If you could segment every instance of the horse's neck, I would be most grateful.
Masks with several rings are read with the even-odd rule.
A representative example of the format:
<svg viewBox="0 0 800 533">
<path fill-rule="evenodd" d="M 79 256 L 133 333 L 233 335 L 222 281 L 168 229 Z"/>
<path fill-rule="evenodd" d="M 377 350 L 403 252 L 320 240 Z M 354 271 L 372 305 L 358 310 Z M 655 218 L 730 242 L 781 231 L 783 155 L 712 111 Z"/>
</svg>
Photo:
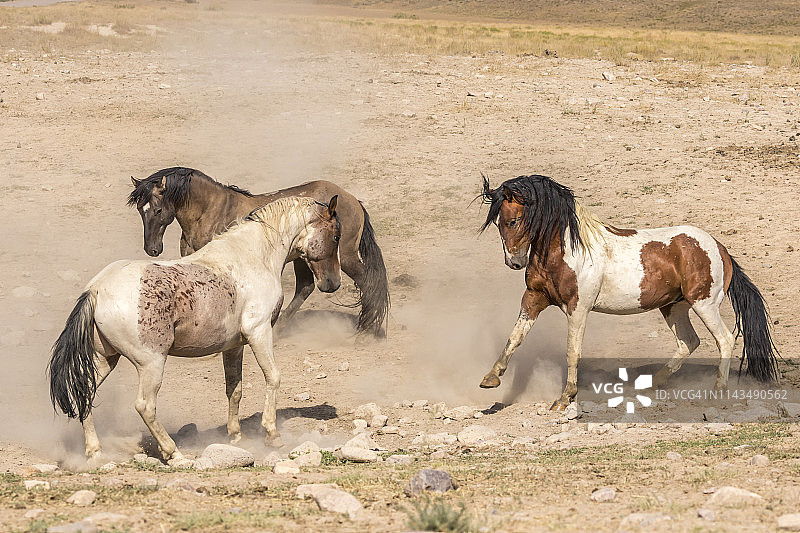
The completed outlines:
<svg viewBox="0 0 800 533">
<path fill-rule="evenodd" d="M 246 215 L 249 211 L 240 207 L 241 202 L 248 197 L 218 184 L 205 177 L 195 175 L 191 181 L 187 201 L 176 210 L 176 218 L 184 233 L 191 238 L 195 235 L 207 235 L 209 239 L 214 235 L 220 233 L 233 221 L 242 216 Z"/>
</svg>

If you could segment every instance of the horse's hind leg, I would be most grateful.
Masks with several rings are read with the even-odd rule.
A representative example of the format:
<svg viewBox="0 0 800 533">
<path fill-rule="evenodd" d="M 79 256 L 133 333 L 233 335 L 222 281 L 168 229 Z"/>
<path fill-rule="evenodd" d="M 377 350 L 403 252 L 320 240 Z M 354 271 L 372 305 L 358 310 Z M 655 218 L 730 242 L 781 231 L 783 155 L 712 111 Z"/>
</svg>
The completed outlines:
<svg viewBox="0 0 800 533">
<path fill-rule="evenodd" d="M 723 390 L 727 388 L 728 378 L 732 351 L 734 343 L 734 338 L 732 334 L 725 325 L 720 315 L 719 304 L 708 299 L 693 303 L 692 307 L 701 319 L 710 332 L 714 337 L 720 353 L 720 360 L 717 377 L 714 388 L 717 390 Z"/>
<path fill-rule="evenodd" d="M 229 403 L 227 429 L 231 444 L 239 441 L 242 437 L 239 418 L 239 407 L 242 396 L 242 373 L 243 347 L 239 347 L 234 349 L 222 352 L 226 386 L 226 393 Z"/>
<path fill-rule="evenodd" d="M 101 454 L 101 446 L 95 428 L 91 411 L 82 423 L 85 438 L 86 454 L 88 459 L 94 461 L 98 460 Z M 96 385 L 98 388 L 109 374 L 116 366 L 119 360 L 119 354 L 106 357 L 95 351 L 94 359 L 94 363 L 96 370 Z"/>
<path fill-rule="evenodd" d="M 510 358 L 529 332 L 540 312 L 550 305 L 544 293 L 538 291 L 526 290 L 523 295 L 520 313 L 517 321 L 502 353 L 489 372 L 485 376 L 480 384 L 480 388 L 494 388 L 500 385 L 500 378 L 506 371 Z"/>
<path fill-rule="evenodd" d="M 289 321 L 314 290 L 314 278 L 312 272 L 304 260 L 298 259 L 293 262 L 296 281 L 295 294 L 289 305 L 281 312 L 280 319 L 281 324 L 284 325 Z"/>
<path fill-rule="evenodd" d="M 664 385 L 672 374 L 678 371 L 686 358 L 699 346 L 700 340 L 691 323 L 689 315 L 690 303 L 683 301 L 660 308 L 661 313 L 675 336 L 677 347 L 675 354 L 656 374 L 653 379 L 653 385 L 657 388 Z"/>
<path fill-rule="evenodd" d="M 280 373 L 275 362 L 272 339 L 272 331 L 270 327 L 263 327 L 246 335 L 248 343 L 251 347 L 255 357 L 264 375 L 266 386 L 266 393 L 264 409 L 262 415 L 262 425 L 266 431 L 265 444 L 272 446 L 281 446 L 280 436 L 277 428 L 276 419 L 277 391 L 280 384 Z"/>
<path fill-rule="evenodd" d="M 148 354 L 148 361 L 144 363 L 135 363 L 139 376 L 139 385 L 135 407 L 137 411 L 158 443 L 165 460 L 177 461 L 184 458 L 178 450 L 173 440 L 162 425 L 156 418 L 156 405 L 157 395 L 161 387 L 166 359 L 166 355 L 158 354 Z M 142 360 L 137 358 L 131 361 Z"/>
</svg>

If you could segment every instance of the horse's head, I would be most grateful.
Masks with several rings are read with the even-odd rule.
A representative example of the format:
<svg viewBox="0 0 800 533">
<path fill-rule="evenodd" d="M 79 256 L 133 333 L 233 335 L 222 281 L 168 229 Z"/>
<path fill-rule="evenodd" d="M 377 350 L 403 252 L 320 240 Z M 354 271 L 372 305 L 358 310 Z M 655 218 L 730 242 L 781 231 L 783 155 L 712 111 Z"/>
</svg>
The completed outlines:
<svg viewBox="0 0 800 533">
<path fill-rule="evenodd" d="M 493 222 L 497 225 L 503 245 L 506 265 L 513 269 L 518 270 L 524 268 L 528 262 L 528 255 L 531 244 L 525 222 L 525 206 L 522 199 L 517 197 L 509 187 L 502 185 L 493 191 L 490 187 L 488 181 L 484 176 L 484 189 L 482 196 L 485 202 L 490 204 L 490 210 L 484 228 Z"/>
<path fill-rule="evenodd" d="M 130 197 L 130 205 L 135 204 L 142 218 L 144 231 L 144 249 L 148 255 L 155 257 L 161 254 L 163 250 L 163 239 L 165 228 L 174 221 L 176 208 L 173 202 L 165 196 L 167 180 L 165 175 L 160 181 L 154 183 L 149 180 L 137 180 L 131 176 L 134 190 Z"/>
<path fill-rule="evenodd" d="M 337 205 L 338 195 L 334 195 L 328 205 L 318 203 L 313 206 L 315 217 L 308 224 L 305 231 L 300 237 L 297 247 L 300 256 L 308 265 L 312 271 L 317 281 L 317 286 L 321 292 L 335 292 L 341 284 L 341 274 L 339 258 L 339 242 L 341 234 L 341 226 L 335 210 Z"/>
</svg>

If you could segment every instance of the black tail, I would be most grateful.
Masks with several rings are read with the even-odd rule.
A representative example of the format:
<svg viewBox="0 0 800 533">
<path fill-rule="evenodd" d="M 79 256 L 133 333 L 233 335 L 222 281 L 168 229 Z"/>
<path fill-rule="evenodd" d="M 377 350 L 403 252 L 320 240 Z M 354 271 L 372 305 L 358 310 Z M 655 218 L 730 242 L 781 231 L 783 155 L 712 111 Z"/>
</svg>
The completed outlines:
<svg viewBox="0 0 800 533">
<path fill-rule="evenodd" d="M 54 409 L 57 405 L 69 418 L 78 418 L 81 422 L 90 414 L 96 390 L 96 370 L 94 362 L 94 316 L 95 298 L 89 291 L 82 293 L 68 318 L 64 329 L 52 348 L 52 354 L 48 369 L 50 384 L 50 394 Z"/>
<path fill-rule="evenodd" d="M 358 323 L 358 330 L 363 331 L 373 330 L 376 335 L 385 335 L 385 330 L 382 331 L 382 327 L 387 320 L 390 306 L 390 300 L 386 268 L 384 262 L 381 251 L 375 240 L 374 230 L 371 224 L 369 215 L 362 205 L 364 220 L 363 228 L 359 245 L 359 253 L 365 266 L 365 276 L 359 287 L 361 294 L 360 302 L 361 308 Z"/>
<path fill-rule="evenodd" d="M 778 352 L 771 335 L 771 329 L 769 315 L 763 297 L 759 291 L 735 260 L 731 258 L 733 269 L 732 279 L 727 292 L 732 304 L 736 319 L 735 336 L 741 334 L 743 338 L 743 355 L 739 370 L 741 375 L 742 367 L 747 362 L 746 374 L 751 376 L 762 382 L 777 381 L 778 373 L 776 356 Z"/>
</svg>

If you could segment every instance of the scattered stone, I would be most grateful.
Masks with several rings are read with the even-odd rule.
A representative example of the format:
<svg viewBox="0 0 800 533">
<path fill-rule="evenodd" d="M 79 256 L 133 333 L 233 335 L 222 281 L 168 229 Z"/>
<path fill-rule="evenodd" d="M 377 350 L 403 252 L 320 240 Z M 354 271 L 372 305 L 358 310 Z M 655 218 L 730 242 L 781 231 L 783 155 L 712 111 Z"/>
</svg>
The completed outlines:
<svg viewBox="0 0 800 533">
<path fill-rule="evenodd" d="M 733 426 L 729 423 L 711 423 L 704 426 L 709 432 L 715 435 L 720 435 L 732 430 Z"/>
<path fill-rule="evenodd" d="M 88 490 L 79 490 L 71 495 L 67 500 L 67 504 L 68 503 L 82 507 L 91 505 L 95 500 L 97 495 L 94 491 Z"/>
<path fill-rule="evenodd" d="M 716 408 L 712 407 L 708 407 L 703 413 L 704 419 L 710 422 L 719 422 L 723 420 L 723 419 L 719 412 Z"/>
<path fill-rule="evenodd" d="M 358 419 L 371 420 L 374 416 L 382 414 L 380 408 L 374 403 L 369 403 L 356 407 L 353 413 L 354 418 Z"/>
<path fill-rule="evenodd" d="M 56 471 L 59 467 L 53 464 L 33 464 L 32 467 L 35 471 L 43 473 L 50 473 Z"/>
<path fill-rule="evenodd" d="M 320 483 L 318 484 L 301 484 L 296 487 L 296 497 L 299 499 L 313 498 L 320 491 L 330 489 L 339 489 L 338 485 L 334 483 Z"/>
<path fill-rule="evenodd" d="M 754 456 L 749 460 L 749 464 L 755 466 L 764 466 L 769 465 L 770 461 L 768 457 L 760 454 Z"/>
<path fill-rule="evenodd" d="M 40 515 L 46 511 L 43 509 L 31 509 L 26 512 L 23 516 L 24 518 L 29 519 L 34 519 L 38 517 Z"/>
<path fill-rule="evenodd" d="M 430 409 L 435 419 L 440 419 L 444 417 L 447 410 L 447 405 L 443 402 L 438 402 L 440 403 L 433 404 Z"/>
<path fill-rule="evenodd" d="M 764 499 L 761 496 L 752 492 L 732 486 L 726 486 L 717 490 L 709 499 L 708 503 L 712 505 L 731 506 L 736 506 L 754 504 Z"/>
<path fill-rule="evenodd" d="M 182 490 L 187 492 L 196 493 L 198 488 L 193 484 L 184 478 L 177 477 L 179 478 L 174 478 L 167 482 L 165 486 L 166 488 L 176 490 Z"/>
<path fill-rule="evenodd" d="M 562 432 L 548 436 L 545 440 L 545 444 L 554 444 L 568 439 L 572 434 L 570 431 L 562 431 Z"/>
<path fill-rule="evenodd" d="M 163 462 L 159 459 L 155 457 L 149 457 L 149 456 L 145 458 L 144 463 L 145 465 L 150 466 L 162 467 L 163 466 Z"/>
<path fill-rule="evenodd" d="M 414 408 L 422 408 L 428 405 L 428 400 L 415 400 L 412 404 L 413 409 Z"/>
<path fill-rule="evenodd" d="M 778 517 L 777 522 L 777 527 L 779 530 L 796 531 L 800 531 L 800 513 L 793 513 L 791 514 L 786 514 Z"/>
<path fill-rule="evenodd" d="M 384 426 L 386 427 L 379 428 L 376 433 L 389 435 L 390 434 L 399 434 L 400 430 L 398 426 Z"/>
<path fill-rule="evenodd" d="M 674 452 L 667 452 L 665 458 L 666 456 L 666 459 L 673 462 L 682 460 L 682 456 L 680 453 Z"/>
<path fill-rule="evenodd" d="M 315 379 L 323 379 L 327 378 L 327 374 L 323 372 L 319 373 L 315 376 Z"/>
<path fill-rule="evenodd" d="M 322 510 L 348 515 L 351 519 L 355 518 L 356 514 L 363 508 L 362 504 L 352 495 L 338 488 L 322 488 L 315 491 L 313 497 L 319 508 Z"/>
<path fill-rule="evenodd" d="M 289 456 L 293 458 L 301 455 L 308 454 L 314 452 L 319 452 L 321 449 L 315 442 L 311 441 L 305 441 L 291 450 Z"/>
<path fill-rule="evenodd" d="M 785 417 L 794 418 L 800 417 L 800 403 L 788 403 L 784 402 L 784 403 L 778 405 L 779 412 Z"/>
<path fill-rule="evenodd" d="M 23 483 L 26 490 L 35 490 L 33 489 L 50 490 L 50 484 L 48 481 L 38 480 L 25 480 Z"/>
<path fill-rule="evenodd" d="M 405 117 L 412 118 L 416 116 L 416 113 L 408 110 L 406 110 L 402 112 L 402 115 Z"/>
<path fill-rule="evenodd" d="M 121 514 L 114 513 L 108 512 L 100 512 L 89 516 L 83 520 L 89 521 L 94 524 L 111 524 L 128 520 L 128 516 Z"/>
<path fill-rule="evenodd" d="M 335 456 L 341 460 L 355 462 L 378 462 L 378 456 L 376 452 L 372 450 L 364 448 L 345 445 L 335 452 Z"/>
<path fill-rule="evenodd" d="M 365 433 L 360 433 L 362 434 L 357 435 L 346 442 L 343 446 L 350 447 L 359 448 L 371 450 L 378 450 L 380 449 L 378 445 L 370 436 Z"/>
<path fill-rule="evenodd" d="M 396 454 L 389 456 L 385 461 L 389 464 L 400 465 L 407 465 L 411 464 L 414 460 L 412 456 L 404 454 Z"/>
<path fill-rule="evenodd" d="M 100 467 L 99 468 L 100 471 L 105 472 L 109 472 L 114 470 L 118 467 L 117 463 L 113 462 L 110 462 L 106 463 Z"/>
<path fill-rule="evenodd" d="M 379 428 L 383 427 L 387 424 L 388 420 L 388 416 L 380 414 L 372 417 L 372 418 L 369 422 L 369 426 L 375 428 Z"/>
<path fill-rule="evenodd" d="M 368 424 L 366 420 L 362 419 L 356 419 L 353 421 L 354 427 L 353 433 L 356 434 L 360 433 L 365 431 L 368 426 Z"/>
<path fill-rule="evenodd" d="M 284 459 L 281 454 L 276 451 L 272 451 L 259 463 L 264 466 L 274 467 L 276 464 Z"/>
<path fill-rule="evenodd" d="M 38 293 L 37 289 L 29 286 L 18 286 L 11 291 L 12 295 L 16 298 L 26 299 L 35 297 Z"/>
<path fill-rule="evenodd" d="M 623 528 L 633 526 L 637 526 L 641 528 L 652 526 L 660 522 L 672 520 L 670 516 L 659 513 L 633 513 L 622 519 L 620 526 Z"/>
<path fill-rule="evenodd" d="M 742 103 L 747 103 L 749 100 L 750 99 L 748 94 L 746 93 L 745 93 L 738 96 L 737 100 Z"/>
<path fill-rule="evenodd" d="M 305 393 L 300 393 L 294 396 L 294 401 L 309 401 L 310 399 L 310 394 L 307 392 L 303 392 Z"/>
<path fill-rule="evenodd" d="M 322 453 L 319 451 L 314 451 L 297 456 L 293 461 L 298 467 L 316 467 L 321 465 L 322 457 Z"/>
<path fill-rule="evenodd" d="M 350 366 L 349 362 L 341 362 L 338 367 L 338 371 L 343 372 L 349 371 L 350 370 Z"/>
<path fill-rule="evenodd" d="M 135 454 L 133 458 L 134 462 L 139 463 L 145 463 L 148 457 L 147 455 L 143 453 L 138 453 L 140 454 Z"/>
<path fill-rule="evenodd" d="M 411 480 L 403 491 L 409 496 L 414 496 L 418 495 L 424 491 L 443 492 L 456 489 L 457 485 L 453 483 L 452 479 L 449 473 L 445 471 L 432 469 L 421 469 Z"/>
<path fill-rule="evenodd" d="M 201 471 L 212 469 L 214 468 L 214 464 L 211 458 L 201 456 L 194 461 L 194 469 Z"/>
<path fill-rule="evenodd" d="M 300 473 L 300 469 L 297 464 L 293 461 L 288 460 L 284 460 L 275 464 L 272 471 L 276 474 L 296 474 Z"/>
<path fill-rule="evenodd" d="M 602 74 L 602 78 L 607 81 L 614 81 L 617 77 L 610 72 L 606 71 L 605 70 Z"/>
<path fill-rule="evenodd" d="M 47 529 L 47 533 L 98 533 L 98 527 L 88 520 L 82 520 L 82 521 L 64 524 L 57 526 L 52 526 Z"/>
<path fill-rule="evenodd" d="M 438 450 L 430 454 L 430 458 L 435 460 L 439 460 L 446 459 L 450 457 L 450 454 L 445 450 Z"/>
<path fill-rule="evenodd" d="M 710 509 L 698 508 L 697 513 L 698 517 L 708 521 L 715 521 L 715 511 Z"/>
<path fill-rule="evenodd" d="M 740 413 L 736 413 L 729 418 L 731 422 L 754 422 L 765 419 L 778 417 L 776 413 L 761 405 L 755 405 L 757 406 Z"/>
<path fill-rule="evenodd" d="M 410 400 L 402 400 L 400 403 L 402 407 L 409 408 L 413 406 L 413 402 Z"/>
<path fill-rule="evenodd" d="M 431 446 L 453 444 L 458 440 L 457 436 L 448 433 L 426 434 L 423 433 L 419 435 L 412 440 L 412 445 Z"/>
<path fill-rule="evenodd" d="M 578 418 L 579 413 L 577 404 L 574 401 L 567 406 L 565 410 L 565 417 L 569 420 L 573 420 Z"/>
<path fill-rule="evenodd" d="M 603 487 L 592 492 L 590 499 L 595 502 L 600 502 L 611 501 L 616 498 L 616 492 L 614 488 L 608 487 Z"/>
<path fill-rule="evenodd" d="M 458 441 L 463 444 L 468 446 L 481 444 L 487 441 L 494 439 L 497 435 L 495 431 L 491 428 L 486 426 L 476 424 L 467 427 L 458 433 Z"/>
<path fill-rule="evenodd" d="M 210 458 L 215 468 L 223 468 L 246 467 L 254 465 L 254 455 L 248 451 L 238 447 L 226 444 L 210 444 L 203 452 L 201 456 Z"/>
<path fill-rule="evenodd" d="M 474 413 L 477 411 L 474 407 L 468 406 L 460 406 L 448 410 L 442 413 L 442 417 L 454 420 L 464 420 L 473 418 Z"/>
<path fill-rule="evenodd" d="M 180 469 L 192 469 L 196 468 L 196 461 L 185 458 L 181 458 L 176 460 L 172 458 L 168 463 L 170 467 Z"/>
<path fill-rule="evenodd" d="M 44 93 L 40 92 L 35 94 L 35 99 L 41 101 L 42 99 L 43 101 L 45 97 Z"/>
</svg>

